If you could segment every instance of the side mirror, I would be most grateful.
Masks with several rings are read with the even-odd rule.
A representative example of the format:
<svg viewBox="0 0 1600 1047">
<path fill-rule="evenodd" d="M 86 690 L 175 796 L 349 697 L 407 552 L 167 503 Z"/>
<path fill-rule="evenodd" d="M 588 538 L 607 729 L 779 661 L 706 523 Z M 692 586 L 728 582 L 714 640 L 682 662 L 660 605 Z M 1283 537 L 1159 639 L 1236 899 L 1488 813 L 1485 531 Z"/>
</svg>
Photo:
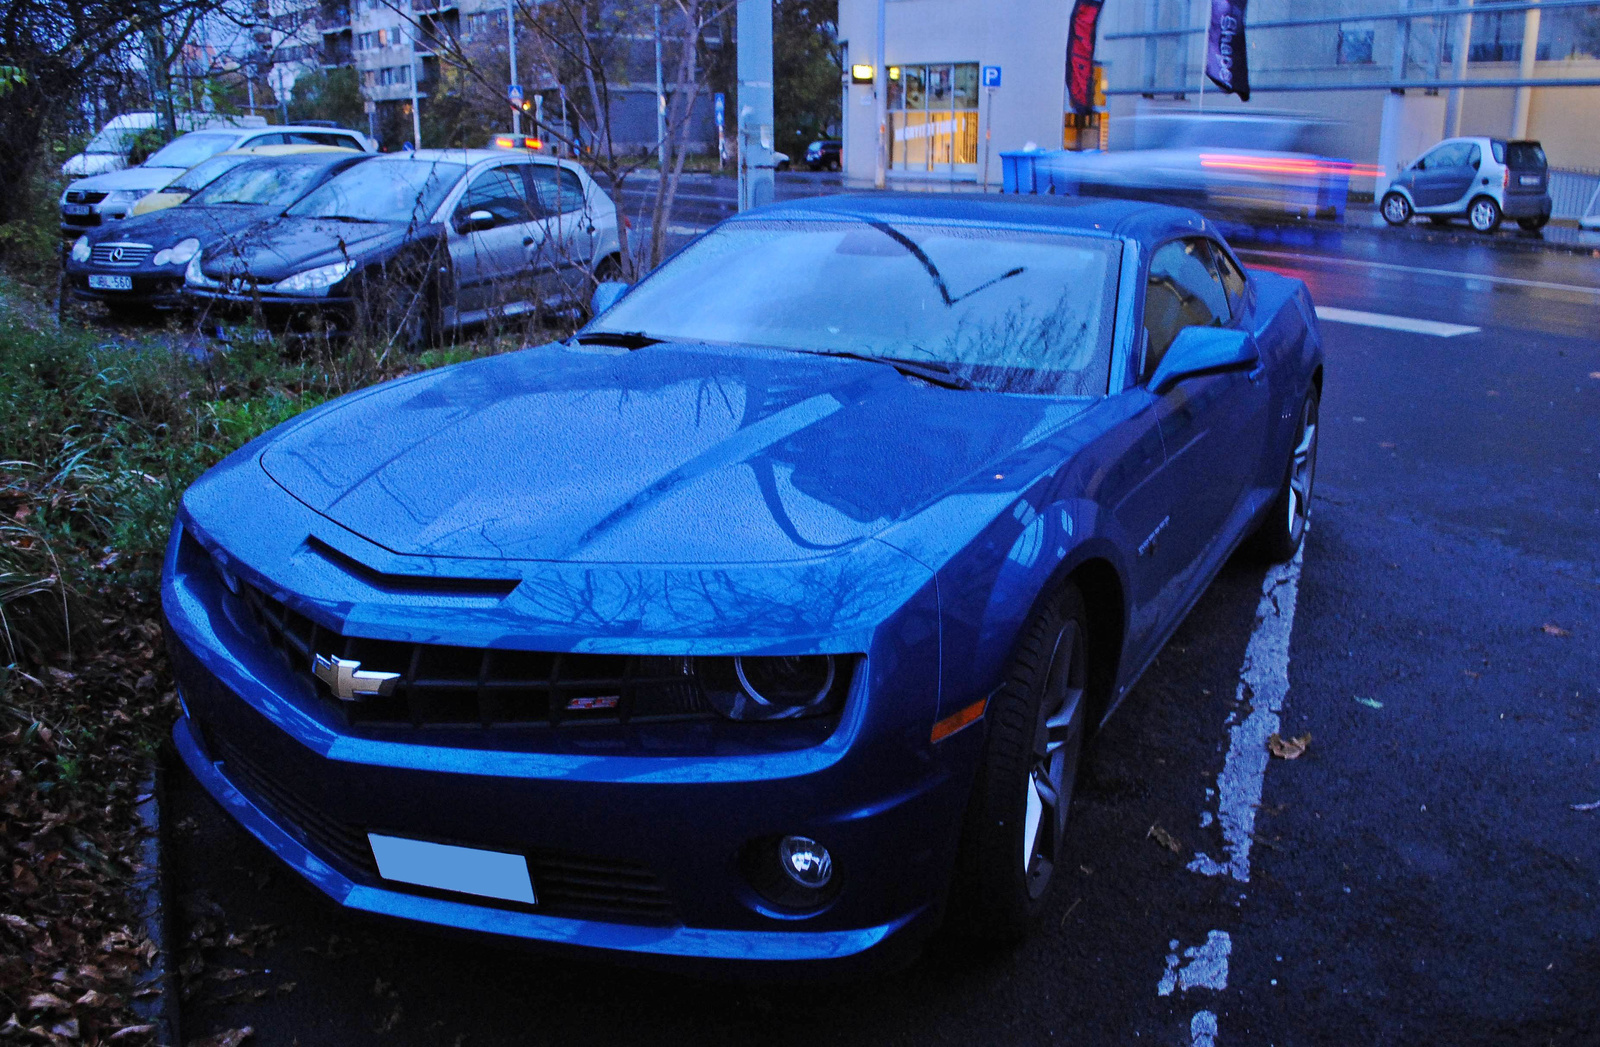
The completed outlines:
<svg viewBox="0 0 1600 1047">
<path fill-rule="evenodd" d="M 630 285 L 622 282 L 600 282 L 596 288 L 591 298 L 590 307 L 590 316 L 597 316 L 609 309 L 628 289 Z"/>
<path fill-rule="evenodd" d="M 487 210 L 475 210 L 467 214 L 457 216 L 455 225 L 457 232 L 466 233 L 494 228 L 496 221 L 495 216 Z"/>
<path fill-rule="evenodd" d="M 1227 328 L 1190 326 L 1182 329 L 1171 344 L 1147 385 L 1153 393 L 1162 394 L 1184 379 L 1254 367 L 1259 362 L 1259 352 L 1252 336 L 1245 332 Z"/>
</svg>

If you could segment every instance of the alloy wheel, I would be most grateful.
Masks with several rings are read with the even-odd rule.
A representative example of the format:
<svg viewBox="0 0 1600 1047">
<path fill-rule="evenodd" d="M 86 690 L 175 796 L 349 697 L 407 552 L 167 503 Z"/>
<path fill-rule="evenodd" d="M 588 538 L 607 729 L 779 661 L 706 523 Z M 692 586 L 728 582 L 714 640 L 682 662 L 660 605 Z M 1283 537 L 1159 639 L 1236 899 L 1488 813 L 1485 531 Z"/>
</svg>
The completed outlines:
<svg viewBox="0 0 1600 1047">
<path fill-rule="evenodd" d="M 1314 396 L 1308 398 L 1303 409 L 1301 435 L 1294 449 L 1289 478 L 1288 523 L 1291 542 L 1298 542 L 1308 520 L 1316 465 L 1318 418 L 1318 400 Z"/>
<path fill-rule="evenodd" d="M 1068 812 L 1081 749 L 1087 674 L 1083 629 L 1076 620 L 1068 620 L 1056 639 L 1034 738 L 1032 768 L 1028 777 L 1022 846 L 1028 897 L 1037 899 L 1049 885 L 1064 837 Z"/>
<path fill-rule="evenodd" d="M 1404 198 L 1398 194 L 1390 194 L 1383 199 L 1382 206 L 1383 217 L 1391 224 L 1396 225 L 1404 224 L 1410 219 L 1410 208 Z"/>
<path fill-rule="evenodd" d="M 1485 197 L 1474 202 L 1469 213 L 1469 222 L 1476 231 L 1484 233 L 1493 231 L 1500 221 L 1499 208 L 1493 201 Z"/>
</svg>

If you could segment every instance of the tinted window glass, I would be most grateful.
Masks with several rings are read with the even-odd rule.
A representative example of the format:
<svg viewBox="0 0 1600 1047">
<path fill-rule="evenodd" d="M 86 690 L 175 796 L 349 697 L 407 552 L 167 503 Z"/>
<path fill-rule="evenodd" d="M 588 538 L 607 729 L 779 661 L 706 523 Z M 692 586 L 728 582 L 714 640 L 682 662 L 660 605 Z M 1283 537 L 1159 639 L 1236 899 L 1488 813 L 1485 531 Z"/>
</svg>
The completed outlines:
<svg viewBox="0 0 1600 1047">
<path fill-rule="evenodd" d="M 1119 245 L 1103 239 L 898 222 L 809 220 L 737 220 L 715 228 L 642 281 L 591 329 L 617 332 L 642 331 L 661 338 L 839 352 L 937 363 L 980 386 L 1003 391 L 1057 395 L 1103 395 L 1107 389 Z"/>
<path fill-rule="evenodd" d="M 458 216 L 477 211 L 487 211 L 496 217 L 496 225 L 518 224 L 529 221 L 534 217 L 527 195 L 525 184 L 515 167 L 500 167 L 481 173 L 472 181 L 457 210 Z"/>
<path fill-rule="evenodd" d="M 189 168 L 218 153 L 230 148 L 239 137 L 238 132 L 193 132 L 179 137 L 159 150 L 144 163 L 146 167 Z"/>
<path fill-rule="evenodd" d="M 328 146 L 342 148 L 358 148 L 350 137 L 334 133 L 316 132 L 288 132 L 283 135 L 287 144 Z"/>
<path fill-rule="evenodd" d="M 526 168 L 542 213 L 552 215 L 581 210 L 585 203 L 582 183 L 576 174 L 569 170 L 546 164 L 534 164 Z"/>
<path fill-rule="evenodd" d="M 172 182 L 161 192 L 171 192 L 184 191 L 191 193 L 203 188 L 220 176 L 252 158 L 249 154 L 242 155 L 222 154 L 201 162 Z"/>
<path fill-rule="evenodd" d="M 1226 292 L 1231 314 L 1238 317 L 1246 287 L 1246 281 L 1244 276 L 1218 244 L 1209 243 L 1209 251 L 1215 271 L 1220 278 Z"/>
<path fill-rule="evenodd" d="M 1523 142 L 1511 142 L 1506 147 L 1507 166 L 1519 169 L 1544 169 L 1547 165 L 1546 157 L 1539 143 Z"/>
<path fill-rule="evenodd" d="M 1149 336 L 1144 376 L 1152 374 L 1179 331 L 1187 326 L 1221 326 L 1229 318 L 1229 310 L 1224 289 L 1211 264 L 1204 240 L 1190 239 L 1170 243 L 1158 249 L 1152 258 L 1146 290 L 1144 322 Z"/>
<path fill-rule="evenodd" d="M 465 164 L 450 161 L 415 159 L 370 160 L 344 172 L 318 188 L 288 210 L 289 215 L 371 221 L 428 222 L 448 193 L 466 172 Z"/>
<path fill-rule="evenodd" d="M 1469 154 L 1466 159 L 1466 165 L 1476 169 L 1480 165 L 1482 157 L 1481 147 L 1476 143 L 1472 143 L 1470 147 Z"/>
<path fill-rule="evenodd" d="M 257 136 L 250 139 L 244 143 L 243 147 L 251 148 L 265 146 L 277 146 L 287 144 L 286 137 L 282 132 Z"/>
<path fill-rule="evenodd" d="M 257 161 L 237 167 L 216 179 L 213 183 L 190 198 L 189 203 L 200 206 L 229 204 L 286 206 L 302 196 L 313 186 L 327 166 L 323 161 L 295 163 L 283 160 Z"/>
</svg>

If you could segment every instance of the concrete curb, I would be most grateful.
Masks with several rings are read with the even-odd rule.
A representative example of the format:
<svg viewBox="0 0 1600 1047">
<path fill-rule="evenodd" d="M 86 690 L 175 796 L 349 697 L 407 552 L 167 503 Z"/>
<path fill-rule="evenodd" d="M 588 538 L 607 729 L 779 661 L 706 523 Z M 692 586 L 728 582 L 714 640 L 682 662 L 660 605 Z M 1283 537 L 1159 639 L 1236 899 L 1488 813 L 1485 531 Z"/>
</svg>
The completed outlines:
<svg viewBox="0 0 1600 1047">
<path fill-rule="evenodd" d="M 156 988 L 156 993 L 133 998 L 133 1009 L 142 1021 L 156 1025 L 153 1042 L 160 1047 L 182 1047 L 179 1014 L 180 989 L 172 960 L 175 941 L 172 924 L 172 887 L 165 860 L 166 845 L 165 794 L 168 751 L 164 745 L 141 788 L 137 812 L 143 830 L 139 854 L 139 867 L 133 886 L 138 902 L 138 912 L 143 932 L 156 948 L 149 968 L 138 980 L 138 989 Z"/>
</svg>

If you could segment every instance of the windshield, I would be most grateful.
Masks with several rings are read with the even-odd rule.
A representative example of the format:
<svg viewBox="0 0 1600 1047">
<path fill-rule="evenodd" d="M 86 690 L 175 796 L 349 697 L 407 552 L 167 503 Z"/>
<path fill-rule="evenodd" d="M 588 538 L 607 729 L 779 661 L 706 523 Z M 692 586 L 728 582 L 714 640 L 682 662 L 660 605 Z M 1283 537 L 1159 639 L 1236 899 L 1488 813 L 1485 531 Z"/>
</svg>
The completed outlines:
<svg viewBox="0 0 1600 1047">
<path fill-rule="evenodd" d="M 101 153 L 119 155 L 125 155 L 130 152 L 135 140 L 143 130 L 136 127 L 115 127 L 107 126 L 94 136 L 85 147 L 85 153 Z"/>
<path fill-rule="evenodd" d="M 456 162 L 413 160 L 378 161 L 361 164 L 329 181 L 289 209 L 288 215 L 381 222 L 428 221 L 449 191 L 467 170 L 466 165 Z"/>
<path fill-rule="evenodd" d="M 249 154 L 229 154 L 225 153 L 203 161 L 181 175 L 161 191 L 166 192 L 182 192 L 193 193 L 205 187 L 222 175 L 252 158 Z"/>
<path fill-rule="evenodd" d="M 286 206 L 298 199 L 312 187 L 328 166 L 326 160 L 319 158 L 313 160 L 261 159 L 235 167 L 189 199 L 188 203 L 200 206 L 229 204 Z"/>
<path fill-rule="evenodd" d="M 738 220 L 718 227 L 660 268 L 587 329 L 591 332 L 642 332 L 654 338 L 759 345 L 815 352 L 835 352 L 926 363 L 981 387 L 1000 391 L 1060 395 L 1103 395 L 1107 389 L 1119 248 L 1113 241 L 1043 233 L 861 220 L 805 220 Z"/>
<path fill-rule="evenodd" d="M 238 132 L 193 132 L 179 137 L 162 148 L 149 158 L 143 165 L 149 167 L 189 168 L 232 146 L 238 137 Z"/>
</svg>

